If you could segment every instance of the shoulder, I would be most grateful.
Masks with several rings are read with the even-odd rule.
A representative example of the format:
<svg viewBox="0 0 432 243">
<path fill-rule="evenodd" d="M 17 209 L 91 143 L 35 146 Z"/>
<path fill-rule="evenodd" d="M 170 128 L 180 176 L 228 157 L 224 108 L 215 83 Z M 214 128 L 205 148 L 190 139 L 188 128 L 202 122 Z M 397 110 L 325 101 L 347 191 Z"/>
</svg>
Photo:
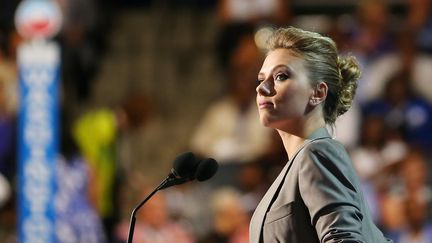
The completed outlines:
<svg viewBox="0 0 432 243">
<path fill-rule="evenodd" d="M 314 140 L 305 146 L 304 151 L 304 157 L 308 158 L 311 162 L 318 163 L 324 163 L 324 162 L 333 164 L 339 166 L 345 167 L 346 166 L 351 167 L 352 165 L 351 160 L 344 146 L 338 141 L 334 139 L 330 138 L 324 138 L 322 139 Z"/>
<path fill-rule="evenodd" d="M 305 174 L 310 174 L 314 177 L 328 180 L 337 181 L 354 192 L 358 190 L 356 184 L 358 184 L 356 174 L 349 156 L 343 145 L 338 141 L 331 138 L 325 138 L 323 139 L 315 140 L 305 146 L 300 163 L 300 173 L 303 178 Z"/>
</svg>

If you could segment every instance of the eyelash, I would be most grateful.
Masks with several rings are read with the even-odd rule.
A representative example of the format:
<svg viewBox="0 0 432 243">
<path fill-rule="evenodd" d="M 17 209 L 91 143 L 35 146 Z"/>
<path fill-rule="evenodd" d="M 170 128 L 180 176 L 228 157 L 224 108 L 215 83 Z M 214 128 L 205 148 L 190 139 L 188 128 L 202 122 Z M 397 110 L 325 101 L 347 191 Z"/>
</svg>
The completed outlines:
<svg viewBox="0 0 432 243">
<path fill-rule="evenodd" d="M 283 81 L 289 78 L 289 75 L 283 73 L 279 73 L 275 76 L 274 80 L 279 81 Z M 282 77 L 282 79 L 279 78 Z"/>
<path fill-rule="evenodd" d="M 274 80 L 277 81 L 283 81 L 289 79 L 289 75 L 283 73 L 279 73 L 275 75 Z M 257 79 L 256 81 L 257 85 L 259 85 L 265 80 L 263 79 Z M 282 77 L 282 79 L 278 79 L 281 77 Z"/>
</svg>

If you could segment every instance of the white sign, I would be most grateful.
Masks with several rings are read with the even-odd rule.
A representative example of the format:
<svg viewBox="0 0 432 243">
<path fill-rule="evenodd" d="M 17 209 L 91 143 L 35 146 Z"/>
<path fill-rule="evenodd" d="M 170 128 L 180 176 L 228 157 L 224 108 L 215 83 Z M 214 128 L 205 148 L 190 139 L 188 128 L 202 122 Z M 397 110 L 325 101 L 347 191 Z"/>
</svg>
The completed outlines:
<svg viewBox="0 0 432 243">
<path fill-rule="evenodd" d="M 46 39 L 50 38 L 54 36 L 60 31 L 62 20 L 61 10 L 56 2 L 48 0 L 23 0 L 19 5 L 15 17 L 15 23 L 18 33 L 25 38 L 34 39 Z"/>
</svg>

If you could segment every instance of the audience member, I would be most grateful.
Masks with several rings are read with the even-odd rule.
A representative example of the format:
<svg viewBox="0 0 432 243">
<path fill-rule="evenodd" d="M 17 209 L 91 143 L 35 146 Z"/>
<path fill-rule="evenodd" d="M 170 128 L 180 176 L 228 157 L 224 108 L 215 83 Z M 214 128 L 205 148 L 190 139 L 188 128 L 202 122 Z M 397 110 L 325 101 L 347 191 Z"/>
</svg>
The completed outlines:
<svg viewBox="0 0 432 243">
<path fill-rule="evenodd" d="M 225 187 L 217 190 L 213 195 L 210 203 L 212 208 L 213 216 L 213 229 L 199 242 L 208 243 L 245 243 L 249 242 L 249 216 L 243 207 L 240 194 L 235 188 Z"/>
<path fill-rule="evenodd" d="M 358 4 L 357 11 L 357 24 L 352 29 L 350 34 L 352 39 L 351 40 L 352 45 L 351 48 L 353 52 L 360 60 L 364 60 L 366 63 L 395 49 L 394 37 L 389 28 L 389 6 L 385 0 L 363 0 Z"/>
<path fill-rule="evenodd" d="M 16 120 L 17 102 L 18 98 L 17 87 L 17 78 L 15 64 L 8 54 L 8 46 L 0 48 L 0 238 L 5 242 L 16 242 L 15 232 L 16 224 L 16 199 L 15 194 L 16 178 L 16 151 L 17 135 L 16 130 L 17 124 Z M 9 43 L 5 39 L 5 45 Z M 0 38 L 3 37 L 0 31 Z"/>
<path fill-rule="evenodd" d="M 416 200 L 420 200 L 430 207 L 432 200 L 432 189 L 427 183 L 429 172 L 427 168 L 427 163 L 424 156 L 425 156 L 421 150 L 412 150 L 402 161 L 395 175 L 395 179 L 389 185 L 388 191 L 381 198 L 382 221 L 384 229 L 389 232 L 401 231 L 406 225 L 411 223 L 409 217 L 413 216 L 399 213 L 407 211 L 404 208 L 407 201 Z M 430 218 L 429 212 L 429 208 L 421 213 L 426 218 Z"/>
<path fill-rule="evenodd" d="M 62 27 L 60 33 L 56 36 L 56 40 L 59 44 L 61 48 L 61 87 L 63 107 L 67 112 L 71 114 L 71 119 L 74 119 L 85 110 L 85 106 L 91 103 L 93 96 L 93 86 L 102 58 L 107 50 L 106 43 L 111 29 L 110 25 L 114 18 L 113 5 L 113 0 L 56 0 L 62 10 L 63 18 Z"/>
<path fill-rule="evenodd" d="M 376 93 L 377 91 L 370 87 L 378 85 L 368 77 L 370 72 L 369 67 L 373 68 L 376 61 L 390 54 L 395 52 L 396 48 L 395 43 L 395 34 L 390 28 L 390 15 L 388 2 L 385 0 L 362 0 L 356 6 L 356 10 L 352 24 L 349 24 L 350 21 L 345 21 L 347 26 L 344 31 L 348 38 L 343 39 L 349 44 L 342 44 L 345 50 L 354 55 L 362 67 L 362 76 L 358 83 L 358 88 L 356 93 L 355 102 L 362 104 L 365 100 L 369 100 L 371 95 Z"/>
<path fill-rule="evenodd" d="M 251 162 L 242 164 L 236 176 L 236 188 L 240 191 L 241 195 L 242 204 L 245 210 L 252 216 L 252 214 L 262 197 L 270 186 L 274 178 L 283 167 L 283 166 L 288 160 L 286 152 L 283 146 L 282 141 L 276 131 L 272 131 L 270 135 L 270 140 L 265 149 L 264 153 Z"/>
<path fill-rule="evenodd" d="M 265 180 L 264 171 L 260 163 L 258 162 L 242 164 L 237 174 L 237 179 L 238 183 L 237 186 L 239 191 L 241 195 L 241 202 L 243 206 L 244 210 L 252 216 L 252 214 L 259 202 L 262 197 L 268 188 Z"/>
<path fill-rule="evenodd" d="M 120 185 L 122 165 L 122 161 L 118 154 L 118 140 L 123 133 L 133 131 L 143 126 L 147 120 L 148 112 L 148 103 L 146 98 L 140 94 L 137 94 L 126 97 L 124 102 L 115 108 L 102 108 L 89 111 L 78 118 L 73 127 L 73 135 L 80 151 L 88 163 L 90 172 L 90 190 L 91 200 L 100 214 L 103 220 L 106 232 L 111 241 L 113 229 L 117 223 L 119 215 L 118 208 L 118 188 Z"/>
<path fill-rule="evenodd" d="M 289 5 L 289 1 L 279 0 L 223 0 L 218 2 L 217 11 L 217 17 L 220 25 L 220 29 L 216 47 L 220 65 L 225 70 L 229 65 L 230 57 L 236 47 L 236 44 L 239 38 L 241 38 L 244 33 L 254 31 L 261 24 L 266 24 L 280 26 L 288 23 L 291 18 L 291 10 Z"/>
<path fill-rule="evenodd" d="M 168 242 L 189 243 L 195 242 L 194 236 L 189 233 L 186 229 L 172 219 L 166 204 L 167 203 L 163 192 L 157 192 L 145 205 L 139 212 L 137 218 L 134 232 L 133 241 L 137 243 L 164 243 Z M 126 242 L 128 235 L 129 222 L 123 222 L 116 228 L 116 236 L 120 242 Z M 147 195 L 147 191 L 146 193 L 143 197 Z"/>
<path fill-rule="evenodd" d="M 362 105 L 383 95 L 386 84 L 388 80 L 398 73 L 406 73 L 410 80 L 412 88 L 416 93 L 431 102 L 432 102 L 432 87 L 429 83 L 429 78 L 432 74 L 432 70 L 430 67 L 432 64 L 432 60 L 431 56 L 423 52 L 416 50 L 414 33 L 410 30 L 401 28 L 394 42 L 395 42 L 397 49 L 395 52 L 391 52 L 376 59 L 368 63 L 364 63 L 364 67 L 361 81 L 359 84 L 359 88 L 356 101 Z"/>
<path fill-rule="evenodd" d="M 377 224 L 381 222 L 381 216 L 380 199 L 381 195 L 387 191 L 391 183 L 394 179 L 393 177 L 395 169 L 400 161 L 406 156 L 408 150 L 407 146 L 400 136 L 398 130 L 393 130 L 387 127 L 383 117 L 377 114 L 372 114 L 364 117 L 362 121 L 360 141 L 359 145 L 351 149 L 352 162 L 359 176 L 365 197 L 368 202 L 374 220 Z"/>
<path fill-rule="evenodd" d="M 428 207 L 427 202 L 418 196 L 414 196 L 414 195 L 405 199 L 403 207 L 405 216 L 407 221 L 406 226 L 401 229 L 388 235 L 394 240 L 394 243 L 427 243 L 432 241 L 432 225 L 428 217 Z"/>
<path fill-rule="evenodd" d="M 88 166 L 83 157 L 79 155 L 78 150 L 70 134 L 70 127 L 63 122 L 61 130 L 61 153 L 57 161 L 56 165 L 57 189 L 54 203 L 55 207 L 56 216 L 55 220 L 56 224 L 56 234 L 58 242 L 76 242 L 103 243 L 107 241 L 100 217 L 93 206 L 88 199 L 89 179 Z"/>
<path fill-rule="evenodd" d="M 257 111 L 254 99 L 256 75 L 260 64 L 257 60 L 261 60 L 261 55 L 254 42 L 252 36 L 246 35 L 240 40 L 236 49 L 230 61 L 230 66 L 227 81 L 227 91 L 222 97 L 209 107 L 192 137 L 191 144 L 191 150 L 206 157 L 213 157 L 221 163 L 220 171 L 212 181 L 219 181 L 225 184 L 234 183 L 234 177 L 239 163 L 249 162 L 263 154 L 270 140 L 270 130 L 262 127 L 257 120 Z"/>
<path fill-rule="evenodd" d="M 0 173 L 7 177 L 7 178 L 11 183 L 14 177 L 16 141 L 16 116 L 18 95 L 17 90 L 17 78 L 15 65 L 6 59 L 0 50 L 0 136 Z"/>
<path fill-rule="evenodd" d="M 10 101 L 7 96 L 12 93 L 6 88 L 11 84 L 5 81 L 0 73 L 0 212 L 4 211 L 4 206 L 11 200 L 12 196 L 12 190 L 11 186 L 14 180 L 15 169 L 16 139 L 16 126 L 15 113 L 10 111 Z"/>
<path fill-rule="evenodd" d="M 431 1 L 427 0 L 407 0 L 408 8 L 407 26 L 415 35 L 416 43 L 416 47 L 421 51 L 432 55 L 432 5 Z"/>
<path fill-rule="evenodd" d="M 372 116 L 364 118 L 361 130 L 361 138 L 359 146 L 351 150 L 350 153 L 352 157 L 352 161 L 355 169 L 359 176 L 363 191 L 375 222 L 379 222 L 379 208 L 377 198 L 378 189 L 373 180 L 374 176 L 380 174 L 384 165 L 384 161 L 382 153 L 382 150 L 384 146 L 384 123 L 382 118 L 375 116 Z"/>
<path fill-rule="evenodd" d="M 209 203 L 202 203 L 209 201 L 214 189 L 211 185 L 211 183 L 189 183 L 187 184 L 181 185 L 166 191 L 164 193 L 166 197 L 167 205 L 169 211 L 174 219 L 197 238 L 201 238 L 208 234 L 213 225 L 211 212 Z"/>
<path fill-rule="evenodd" d="M 412 90 L 412 83 L 408 74 L 404 73 L 396 73 L 386 84 L 386 88 L 383 97 L 372 101 L 368 103 L 364 106 L 364 114 L 378 114 L 383 117 L 386 125 L 391 128 L 400 131 L 403 138 L 410 144 L 420 146 L 426 150 L 432 146 L 432 106 L 425 100 L 421 97 L 416 95 Z"/>
</svg>

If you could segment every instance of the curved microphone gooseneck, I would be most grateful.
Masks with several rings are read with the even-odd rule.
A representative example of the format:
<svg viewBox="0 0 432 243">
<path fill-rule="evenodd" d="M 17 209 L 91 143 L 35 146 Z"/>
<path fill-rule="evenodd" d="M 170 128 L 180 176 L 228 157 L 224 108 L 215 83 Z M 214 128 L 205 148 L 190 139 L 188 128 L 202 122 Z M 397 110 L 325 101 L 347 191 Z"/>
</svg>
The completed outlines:
<svg viewBox="0 0 432 243">
<path fill-rule="evenodd" d="M 186 152 L 176 157 L 174 161 L 174 165 L 166 179 L 161 182 L 148 196 L 135 207 L 131 214 L 128 237 L 127 243 L 132 243 L 134 231 L 136 220 L 136 214 L 141 207 L 158 191 L 169 187 L 174 185 L 178 185 L 196 179 L 199 181 L 204 181 L 211 178 L 216 172 L 218 168 L 218 164 L 214 159 L 208 158 L 202 161 L 198 161 L 193 153 L 189 152 Z"/>
</svg>

